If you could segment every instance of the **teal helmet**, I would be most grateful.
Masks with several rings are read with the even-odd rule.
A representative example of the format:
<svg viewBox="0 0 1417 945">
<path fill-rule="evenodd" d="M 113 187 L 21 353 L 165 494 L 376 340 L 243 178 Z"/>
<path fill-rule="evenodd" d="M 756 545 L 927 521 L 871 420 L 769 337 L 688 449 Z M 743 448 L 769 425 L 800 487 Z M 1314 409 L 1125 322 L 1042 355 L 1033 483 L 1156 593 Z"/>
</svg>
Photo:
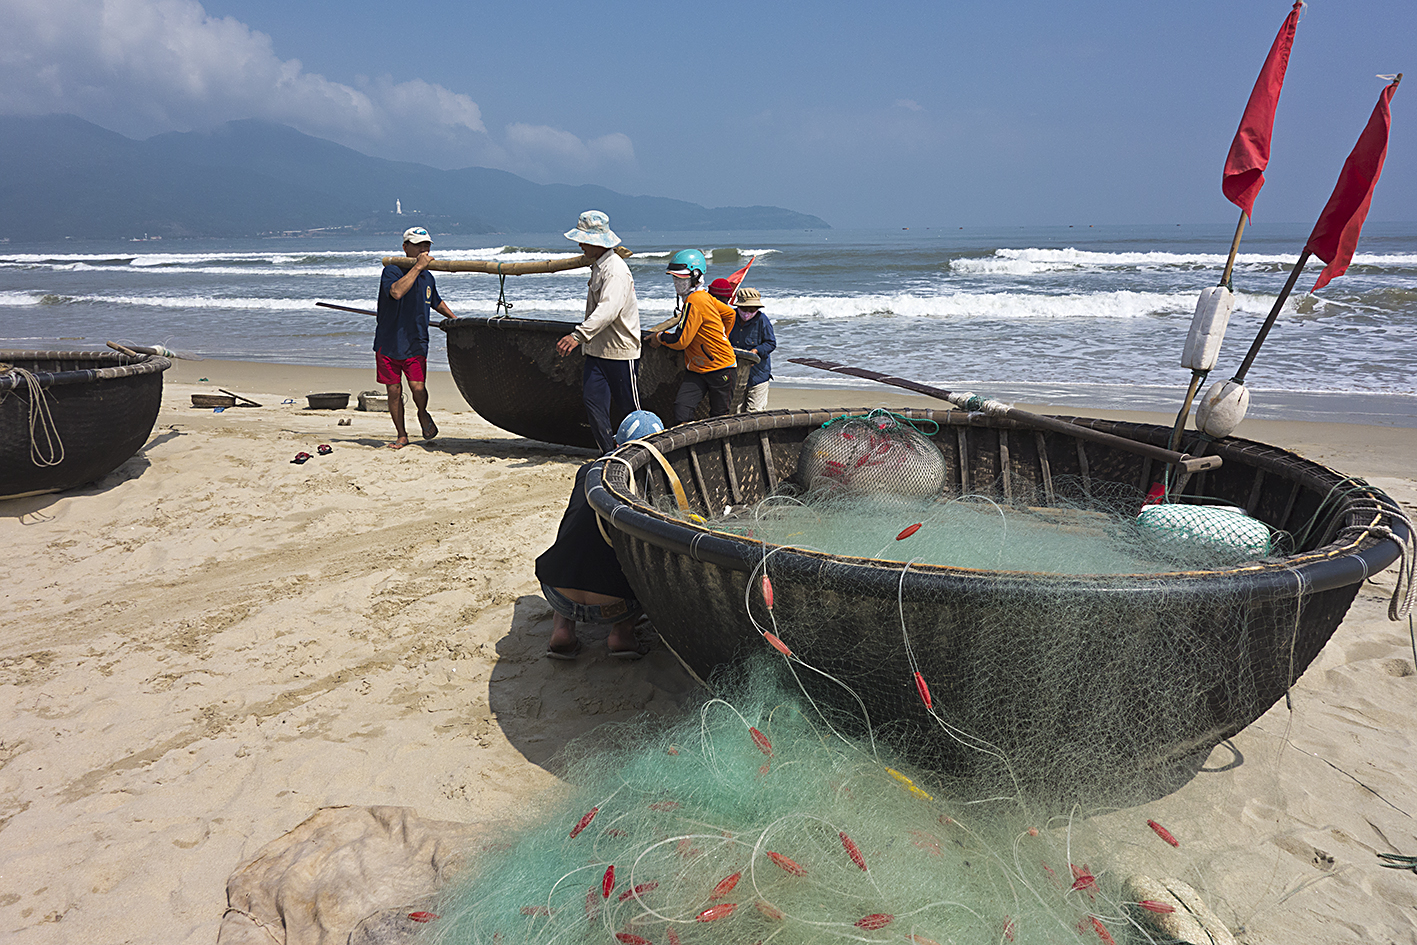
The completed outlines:
<svg viewBox="0 0 1417 945">
<path fill-rule="evenodd" d="M 700 280 L 706 272 L 708 264 L 704 255 L 701 251 L 694 249 L 685 249 L 677 252 L 672 256 L 666 271 L 672 275 L 693 278 L 696 272 Z"/>
</svg>

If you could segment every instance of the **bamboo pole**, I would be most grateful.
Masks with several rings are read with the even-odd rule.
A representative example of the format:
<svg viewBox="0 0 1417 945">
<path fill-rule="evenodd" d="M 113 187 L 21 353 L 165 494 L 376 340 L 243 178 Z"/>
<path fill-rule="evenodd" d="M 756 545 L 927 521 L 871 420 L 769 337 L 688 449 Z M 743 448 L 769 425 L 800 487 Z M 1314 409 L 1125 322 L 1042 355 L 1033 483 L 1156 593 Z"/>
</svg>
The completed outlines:
<svg viewBox="0 0 1417 945">
<path fill-rule="evenodd" d="M 482 260 L 444 260 L 434 259 L 427 267 L 430 271 L 445 272 L 466 272 L 505 275 L 546 274 L 587 267 L 593 262 L 583 255 L 550 260 L 514 262 L 501 262 Z M 411 269 L 416 261 L 412 258 L 400 256 L 383 257 L 382 265 L 394 265 L 404 269 Z M 633 255 L 632 251 L 623 246 L 615 247 L 615 252 L 624 259 Z"/>
<path fill-rule="evenodd" d="M 1232 380 L 1238 384 L 1243 384 L 1244 379 L 1257 354 L 1294 287 L 1311 254 L 1307 247 L 1299 257 L 1281 292 Z"/>
<path fill-rule="evenodd" d="M 1082 439 L 1105 444 L 1136 454 L 1180 466 L 1190 472 L 1221 467 L 1222 459 L 1218 456 L 1197 457 L 1097 430 L 1054 417 L 1044 416 L 1001 404 L 1000 413 L 1005 417 L 1031 427 L 1050 430 Z M 875 381 L 940 399 L 966 410 L 970 397 L 907 379 L 818 359 L 806 358 L 790 358 L 788 362 Z"/>
</svg>

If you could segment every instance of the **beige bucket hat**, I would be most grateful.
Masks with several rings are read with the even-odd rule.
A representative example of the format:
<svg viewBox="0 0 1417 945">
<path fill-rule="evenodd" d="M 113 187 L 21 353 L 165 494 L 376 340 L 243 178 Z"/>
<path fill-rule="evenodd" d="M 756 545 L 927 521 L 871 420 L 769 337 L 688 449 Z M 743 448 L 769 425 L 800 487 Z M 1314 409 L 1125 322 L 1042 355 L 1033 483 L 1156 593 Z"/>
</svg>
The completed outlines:
<svg viewBox="0 0 1417 945">
<path fill-rule="evenodd" d="M 760 309 L 764 307 L 759 291 L 757 289 L 749 287 L 740 287 L 737 291 L 736 299 L 734 303 L 736 307 L 743 308 L 753 308 Z"/>
</svg>

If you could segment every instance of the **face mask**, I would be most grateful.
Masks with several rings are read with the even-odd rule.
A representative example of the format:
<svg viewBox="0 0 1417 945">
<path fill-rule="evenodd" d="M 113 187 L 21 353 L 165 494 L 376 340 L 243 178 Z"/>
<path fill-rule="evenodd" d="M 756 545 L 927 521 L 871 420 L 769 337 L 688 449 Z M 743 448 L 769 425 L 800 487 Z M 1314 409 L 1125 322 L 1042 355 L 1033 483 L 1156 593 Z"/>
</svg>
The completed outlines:
<svg viewBox="0 0 1417 945">
<path fill-rule="evenodd" d="M 672 276 L 677 297 L 682 299 L 687 297 L 690 293 L 692 278 Z"/>
<path fill-rule="evenodd" d="M 752 320 L 758 313 L 758 310 L 754 309 L 738 309 L 738 313 L 741 318 L 746 321 Z"/>
</svg>

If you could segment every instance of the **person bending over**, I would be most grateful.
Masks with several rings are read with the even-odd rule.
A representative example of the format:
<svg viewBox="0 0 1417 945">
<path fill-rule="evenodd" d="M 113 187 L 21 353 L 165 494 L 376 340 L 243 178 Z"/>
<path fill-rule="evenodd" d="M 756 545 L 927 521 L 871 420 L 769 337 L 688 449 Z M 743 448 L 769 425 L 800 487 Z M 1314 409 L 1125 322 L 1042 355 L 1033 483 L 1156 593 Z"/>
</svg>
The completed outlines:
<svg viewBox="0 0 1417 945">
<path fill-rule="evenodd" d="M 709 294 L 702 285 L 707 264 L 704 255 L 697 250 L 683 250 L 673 256 L 667 270 L 674 282 L 677 297 L 683 301 L 683 315 L 678 326 L 667 332 L 656 332 L 650 343 L 684 351 L 686 372 L 674 405 L 674 423 L 679 424 L 690 420 L 706 395 L 709 400 L 709 417 L 729 415 L 736 374 L 736 358 L 727 336 L 736 321 L 735 309 Z"/>
<path fill-rule="evenodd" d="M 389 446 L 398 450 L 408 445 L 401 378 L 406 377 L 417 412 L 423 437 L 431 440 L 437 436 L 438 429 L 427 409 L 426 366 L 429 343 L 429 314 L 431 309 L 450 319 L 456 317 L 437 292 L 434 275 L 426 269 L 431 261 L 431 237 L 423 227 L 412 227 L 403 233 L 403 253 L 416 261 L 407 272 L 395 265 L 384 266 L 377 305 L 377 323 L 373 346 L 376 356 L 376 380 L 387 388 L 389 411 L 398 437 Z"/>
</svg>

